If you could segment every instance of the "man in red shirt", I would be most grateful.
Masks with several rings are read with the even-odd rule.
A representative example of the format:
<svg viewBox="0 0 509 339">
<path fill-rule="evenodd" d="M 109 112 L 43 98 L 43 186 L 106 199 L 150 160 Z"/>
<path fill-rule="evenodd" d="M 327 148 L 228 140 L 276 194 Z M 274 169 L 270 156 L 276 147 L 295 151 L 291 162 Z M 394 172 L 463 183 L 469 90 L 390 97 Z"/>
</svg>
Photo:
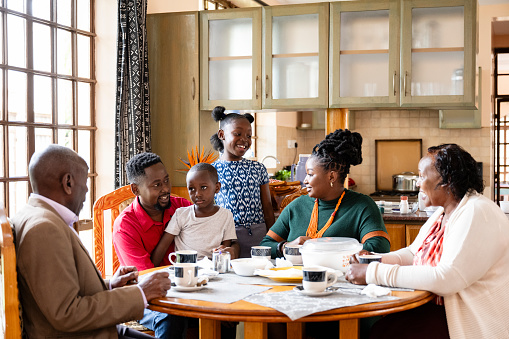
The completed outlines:
<svg viewBox="0 0 509 339">
<path fill-rule="evenodd" d="M 113 230 L 113 243 L 121 265 L 135 266 L 140 271 L 155 267 L 150 259 L 151 254 L 162 236 L 166 225 L 169 221 L 177 208 L 192 205 L 189 201 L 183 198 L 170 197 L 171 186 L 168 174 L 159 156 L 149 152 L 136 155 L 127 163 L 126 170 L 128 179 L 131 184 L 131 188 L 136 197 L 132 204 L 127 207 L 115 220 Z M 185 318 L 157 312 L 146 309 L 143 318 L 140 323 L 155 332 L 155 336 L 159 338 L 182 338 L 187 326 Z M 168 254 L 175 250 L 173 243 L 168 250 L 160 266 L 170 265 Z"/>
</svg>

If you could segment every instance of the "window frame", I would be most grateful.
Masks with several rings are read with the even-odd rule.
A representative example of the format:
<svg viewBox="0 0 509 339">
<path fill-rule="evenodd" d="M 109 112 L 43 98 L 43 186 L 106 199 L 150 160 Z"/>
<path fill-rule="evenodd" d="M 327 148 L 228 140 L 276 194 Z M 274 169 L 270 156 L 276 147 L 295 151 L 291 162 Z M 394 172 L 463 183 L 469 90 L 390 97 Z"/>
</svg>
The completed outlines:
<svg viewBox="0 0 509 339">
<path fill-rule="evenodd" d="M 95 115 L 95 48 L 94 10 L 95 0 L 88 0 L 90 4 L 90 31 L 85 31 L 77 28 L 77 5 L 80 0 L 70 0 L 71 10 L 71 27 L 57 23 L 57 0 L 49 0 L 50 12 L 50 21 L 32 16 L 32 3 L 38 0 L 25 0 L 25 12 L 20 12 L 7 8 L 7 0 L 0 0 L 1 31 L 2 39 L 0 55 L 0 66 L 2 89 L 0 94 L 2 109 L 2 113 L 0 117 L 0 126 L 3 139 L 3 174 L 0 178 L 0 183 L 3 187 L 0 191 L 0 199 L 2 199 L 7 215 L 12 214 L 17 211 L 11 211 L 10 192 L 9 183 L 16 182 L 26 182 L 28 195 L 32 192 L 28 175 L 14 176 L 9 174 L 9 154 L 14 151 L 9 142 L 9 127 L 26 127 L 27 131 L 27 162 L 36 150 L 36 128 L 45 128 L 52 131 L 52 143 L 59 143 L 58 130 L 72 130 L 72 149 L 79 153 L 78 136 L 78 131 L 90 131 L 89 170 L 88 176 L 89 180 L 89 209 L 91 215 L 96 192 L 95 187 L 95 180 L 97 176 L 95 160 L 95 135 L 97 129 Z M 27 113 L 26 121 L 10 121 L 8 109 L 8 74 L 11 70 L 26 74 L 26 105 Z M 9 47 L 7 18 L 12 15 L 25 20 L 25 52 L 26 62 L 25 67 L 11 66 L 8 59 Z M 34 69 L 34 58 L 33 29 L 34 22 L 49 27 L 51 36 L 51 68 L 49 72 Z M 34 111 L 34 76 L 50 77 L 52 94 L 51 122 L 36 122 Z M 72 71 L 70 75 L 57 73 L 57 30 L 64 30 L 71 33 L 71 67 Z M 72 122 L 68 124 L 58 123 L 58 86 L 57 82 L 62 79 L 69 80 L 72 86 Z M 90 125 L 79 125 L 79 118 L 78 105 L 78 86 L 82 83 L 90 84 Z M 78 59 L 84 55 L 78 55 L 78 35 L 90 38 L 89 58 L 90 68 L 89 78 L 78 77 Z"/>
</svg>

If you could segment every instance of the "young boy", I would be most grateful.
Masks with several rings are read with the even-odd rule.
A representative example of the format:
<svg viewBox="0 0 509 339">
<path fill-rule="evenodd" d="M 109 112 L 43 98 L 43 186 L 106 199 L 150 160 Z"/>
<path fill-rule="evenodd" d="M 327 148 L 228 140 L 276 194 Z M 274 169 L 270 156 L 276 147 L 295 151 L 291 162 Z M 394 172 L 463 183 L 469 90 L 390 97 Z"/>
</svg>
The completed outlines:
<svg viewBox="0 0 509 339">
<path fill-rule="evenodd" d="M 176 250 L 197 250 L 199 260 L 206 256 L 211 259 L 213 250 L 220 250 L 230 252 L 232 259 L 237 258 L 239 251 L 238 244 L 231 242 L 236 239 L 235 226 L 232 213 L 228 210 L 216 205 L 214 201 L 214 196 L 220 190 L 221 184 L 219 183 L 216 169 L 208 163 L 198 163 L 189 170 L 186 178 L 189 195 L 194 205 L 177 209 L 167 226 L 161 239 L 151 255 L 151 260 L 156 267 L 161 261 L 171 243 L 175 241 Z"/>
</svg>

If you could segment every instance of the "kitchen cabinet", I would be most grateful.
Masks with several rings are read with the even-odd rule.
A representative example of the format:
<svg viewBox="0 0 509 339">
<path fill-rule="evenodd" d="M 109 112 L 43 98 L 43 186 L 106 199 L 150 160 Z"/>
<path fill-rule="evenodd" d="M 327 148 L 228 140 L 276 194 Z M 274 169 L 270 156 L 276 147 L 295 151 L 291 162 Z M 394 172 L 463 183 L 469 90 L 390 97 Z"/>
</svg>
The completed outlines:
<svg viewBox="0 0 509 339">
<path fill-rule="evenodd" d="M 385 226 L 389 235 L 391 243 L 390 251 L 394 251 L 408 246 L 414 241 L 420 230 L 420 229 L 425 222 L 411 221 L 404 222 L 398 223 L 397 222 L 385 223 Z"/>
<path fill-rule="evenodd" d="M 186 168 L 178 158 L 187 159 L 187 151 L 199 145 L 201 150 L 199 135 L 199 90 L 198 86 L 199 74 L 199 33 L 198 29 L 199 19 L 199 12 L 149 14 L 146 19 L 147 29 L 149 59 L 152 150 L 161 157 L 168 171 L 172 185 L 186 187 L 185 173 L 175 171 Z"/>
<path fill-rule="evenodd" d="M 201 109 L 210 110 L 219 105 L 231 109 L 260 109 L 262 92 L 261 65 L 262 8 L 250 8 L 246 9 L 234 9 L 211 11 L 201 11 L 200 16 L 200 43 L 201 65 Z"/>
<path fill-rule="evenodd" d="M 329 107 L 363 108 L 392 107 L 452 109 L 475 108 L 475 68 L 477 40 L 476 32 L 477 22 L 477 0 L 388 0 L 387 1 L 339 2 L 331 3 L 331 29 L 330 36 L 331 64 Z"/>
<path fill-rule="evenodd" d="M 328 37 L 329 3 L 298 5 L 212 11 L 201 12 L 201 109 L 210 110 L 219 104 L 229 109 L 242 109 L 246 110 L 266 108 L 271 109 L 288 108 L 292 109 L 327 108 L 328 104 Z"/>
</svg>

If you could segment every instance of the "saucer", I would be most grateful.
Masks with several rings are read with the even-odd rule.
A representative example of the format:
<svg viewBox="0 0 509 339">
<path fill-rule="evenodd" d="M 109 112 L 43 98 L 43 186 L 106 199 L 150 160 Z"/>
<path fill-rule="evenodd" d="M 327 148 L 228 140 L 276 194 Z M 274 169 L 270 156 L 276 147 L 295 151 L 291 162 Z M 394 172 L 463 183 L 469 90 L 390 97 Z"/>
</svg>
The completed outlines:
<svg viewBox="0 0 509 339">
<path fill-rule="evenodd" d="M 189 292 L 196 291 L 200 290 L 206 286 L 200 285 L 202 286 L 193 286 L 189 287 L 185 286 L 175 286 L 170 289 L 172 289 L 179 292 Z"/>
<path fill-rule="evenodd" d="M 328 288 L 326 290 L 319 292 L 313 292 L 304 290 L 303 286 L 296 286 L 293 290 L 299 293 L 307 296 L 316 297 L 329 295 L 333 293 L 333 290 L 332 290 Z"/>
</svg>

